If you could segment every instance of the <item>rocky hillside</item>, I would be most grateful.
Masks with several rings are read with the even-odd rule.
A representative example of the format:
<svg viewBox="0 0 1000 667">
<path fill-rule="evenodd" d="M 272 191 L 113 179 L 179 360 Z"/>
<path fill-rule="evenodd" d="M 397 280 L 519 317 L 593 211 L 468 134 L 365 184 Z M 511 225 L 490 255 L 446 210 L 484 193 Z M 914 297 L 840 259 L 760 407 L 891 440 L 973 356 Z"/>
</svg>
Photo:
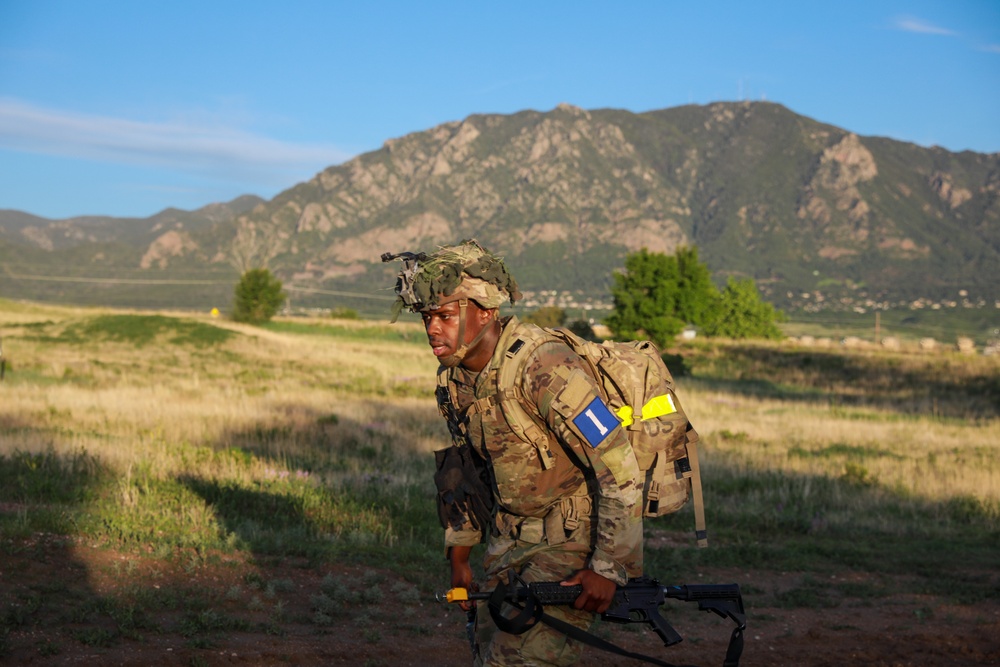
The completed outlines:
<svg viewBox="0 0 1000 667">
<path fill-rule="evenodd" d="M 506 253 L 528 288 L 602 291 L 625 253 L 644 247 L 669 253 L 679 244 L 695 244 L 720 280 L 729 275 L 754 277 L 779 303 L 817 292 L 825 299 L 861 296 L 894 299 L 955 297 L 959 289 L 996 299 L 1000 263 L 1000 156 L 927 149 L 882 138 L 866 138 L 799 116 L 774 103 L 744 103 L 684 107 L 641 114 L 610 110 L 590 112 L 564 105 L 548 113 L 525 112 L 509 116 L 477 116 L 387 142 L 383 148 L 326 171 L 238 218 L 238 227 L 269 235 L 269 261 L 296 281 L 377 281 L 372 265 L 382 250 L 422 249 L 472 236 Z"/>
<path fill-rule="evenodd" d="M 926 148 L 882 138 L 865 137 L 797 115 L 780 105 L 758 102 L 687 106 L 639 114 L 617 110 L 585 111 L 565 104 L 547 113 L 527 111 L 511 115 L 479 115 L 386 142 L 382 148 L 331 168 L 267 201 L 225 205 L 236 214 L 181 227 L 145 221 L 111 237 L 135 251 L 115 254 L 132 268 L 163 272 L 204 263 L 212 265 L 266 263 L 290 284 L 318 289 L 375 292 L 390 284 L 390 269 L 377 261 L 380 252 L 426 249 L 472 236 L 507 255 L 525 289 L 578 291 L 583 298 L 600 299 L 626 253 L 643 247 L 669 253 L 680 244 L 695 244 L 720 282 L 730 275 L 754 277 L 772 300 L 785 307 L 819 303 L 829 306 L 859 301 L 957 298 L 961 289 L 970 298 L 991 301 L 1000 297 L 1000 156 Z M 58 254 L 68 246 L 96 248 L 110 242 L 97 226 L 16 224 L 0 214 L 0 240 Z"/>
</svg>

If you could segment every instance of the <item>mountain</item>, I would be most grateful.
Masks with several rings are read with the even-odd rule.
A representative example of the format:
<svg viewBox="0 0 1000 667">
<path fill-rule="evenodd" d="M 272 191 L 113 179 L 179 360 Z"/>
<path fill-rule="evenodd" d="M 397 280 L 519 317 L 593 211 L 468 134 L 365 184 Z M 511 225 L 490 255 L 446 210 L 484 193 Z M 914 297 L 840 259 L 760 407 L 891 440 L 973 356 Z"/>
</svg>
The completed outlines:
<svg viewBox="0 0 1000 667">
<path fill-rule="evenodd" d="M 776 103 L 745 102 L 686 106 L 643 113 L 607 109 L 587 111 L 564 104 L 549 112 L 526 111 L 510 115 L 476 115 L 386 142 L 382 148 L 330 168 L 266 201 L 224 205 L 235 214 L 195 222 L 131 221 L 87 225 L 84 218 L 43 224 L 23 214 L 0 212 L 0 243 L 33 244 L 53 257 L 71 250 L 117 243 L 133 250 L 114 255 L 134 269 L 159 273 L 197 266 L 265 262 L 290 286 L 384 296 L 396 267 L 380 264 L 382 251 L 422 250 L 472 237 L 505 255 L 525 291 L 559 290 L 578 293 L 580 301 L 606 299 L 611 273 L 623 265 L 625 254 L 642 248 L 671 253 L 680 244 L 695 245 L 721 284 L 729 276 L 755 278 L 767 297 L 783 307 L 847 307 L 862 302 L 958 299 L 961 289 L 969 300 L 1000 300 L 1000 154 L 957 153 L 876 137 L 866 137 L 798 115 Z M 331 301 L 302 291 L 301 303 Z"/>
<path fill-rule="evenodd" d="M 51 220 L 12 210 L 0 210 L 0 297 L 17 298 L 78 304 L 154 308 L 199 308 L 228 304 L 237 272 L 224 261 L 224 249 L 232 240 L 219 234 L 225 223 L 263 203 L 264 199 L 246 194 L 227 203 L 210 204 L 192 212 L 169 208 L 148 218 L 118 218 L 106 216 L 88 216 Z"/>
<path fill-rule="evenodd" d="M 56 220 L 51 220 L 18 211 L 0 209 L 0 238 L 12 242 L 18 241 L 48 252 L 59 251 L 82 245 L 122 244 L 127 247 L 149 249 L 158 240 L 168 233 L 186 240 L 192 232 L 197 233 L 248 211 L 265 200 L 251 195 L 245 195 L 227 203 L 209 205 L 194 211 L 186 211 L 170 208 L 147 218 L 118 218 L 106 216 L 85 216 Z"/>
</svg>

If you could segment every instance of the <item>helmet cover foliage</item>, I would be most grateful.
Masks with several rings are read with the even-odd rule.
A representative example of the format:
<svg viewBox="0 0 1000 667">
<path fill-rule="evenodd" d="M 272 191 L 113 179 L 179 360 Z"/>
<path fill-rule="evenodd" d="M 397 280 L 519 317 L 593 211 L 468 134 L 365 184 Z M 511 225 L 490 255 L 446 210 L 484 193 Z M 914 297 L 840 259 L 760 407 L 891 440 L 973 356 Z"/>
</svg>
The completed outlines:
<svg viewBox="0 0 1000 667">
<path fill-rule="evenodd" d="M 467 240 L 455 246 L 444 246 L 432 254 L 418 253 L 384 254 L 383 262 L 402 257 L 405 265 L 398 275 L 395 290 L 398 297 L 393 307 L 392 320 L 396 320 L 399 314 L 405 307 L 414 313 L 435 309 L 447 303 L 464 298 L 472 300 L 485 309 L 498 308 L 508 297 L 512 303 L 521 298 L 515 279 L 508 271 L 502 259 L 484 248 L 476 240 Z"/>
</svg>

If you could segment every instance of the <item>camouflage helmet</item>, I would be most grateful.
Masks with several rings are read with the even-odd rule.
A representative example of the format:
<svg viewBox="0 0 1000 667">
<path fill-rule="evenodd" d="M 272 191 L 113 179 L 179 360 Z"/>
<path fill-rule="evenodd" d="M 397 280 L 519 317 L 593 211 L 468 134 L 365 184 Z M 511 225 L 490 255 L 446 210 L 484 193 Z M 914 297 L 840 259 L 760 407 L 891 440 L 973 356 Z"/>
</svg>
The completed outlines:
<svg viewBox="0 0 1000 667">
<path fill-rule="evenodd" d="M 393 322 L 405 307 L 413 312 L 433 310 L 447 303 L 465 298 L 474 301 L 484 309 L 498 308 L 508 297 L 512 303 L 521 298 L 516 282 L 505 266 L 502 259 L 485 249 L 476 240 L 467 240 L 455 246 L 444 246 L 434 253 L 386 253 L 381 256 L 383 262 L 399 258 L 403 260 L 404 266 L 398 275 L 395 290 L 397 298 L 393 308 Z"/>
</svg>

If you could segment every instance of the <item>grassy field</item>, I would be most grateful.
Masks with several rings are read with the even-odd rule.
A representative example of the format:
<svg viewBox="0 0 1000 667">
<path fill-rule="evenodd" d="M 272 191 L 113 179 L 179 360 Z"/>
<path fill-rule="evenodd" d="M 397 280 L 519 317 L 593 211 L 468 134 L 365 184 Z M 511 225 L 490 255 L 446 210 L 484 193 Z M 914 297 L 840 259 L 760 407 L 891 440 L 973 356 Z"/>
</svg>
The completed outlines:
<svg viewBox="0 0 1000 667">
<path fill-rule="evenodd" d="M 861 313 L 850 311 L 823 311 L 814 313 L 802 311 L 790 313 L 787 321 L 780 327 L 787 336 L 811 335 L 818 337 L 826 336 L 838 340 L 848 336 L 854 336 L 869 341 L 876 341 L 888 337 L 895 337 L 903 343 L 914 344 L 922 338 L 932 338 L 942 345 L 953 349 L 959 337 L 971 338 L 979 347 L 1000 341 L 1000 311 L 992 305 L 977 308 L 952 307 L 915 309 L 897 307 L 882 311 L 869 311 Z"/>
<path fill-rule="evenodd" d="M 7 364 L 0 394 L 0 655 L 23 660 L 155 643 L 156 638 L 180 636 L 190 664 L 211 664 L 212 651 L 237 633 L 287 638 L 295 625 L 327 639 L 338 624 L 351 623 L 364 645 L 375 647 L 386 639 L 366 625 L 391 598 L 416 638 L 426 632 L 412 618 L 433 593 L 448 585 L 434 503 L 432 451 L 448 441 L 433 401 L 435 363 L 418 324 L 341 320 L 281 320 L 259 329 L 186 313 L 148 313 L 53 307 L 0 301 L 0 335 Z M 746 584 L 749 609 L 765 625 L 780 609 L 825 610 L 858 593 L 830 580 L 850 571 L 864 573 L 871 585 L 862 597 L 869 602 L 902 593 L 932 596 L 949 604 L 974 606 L 1000 599 L 1000 359 L 993 357 L 793 347 L 787 344 L 696 343 L 671 350 L 685 406 L 703 437 L 702 462 L 712 548 L 693 548 L 691 509 L 647 525 L 647 570 L 667 581 L 694 580 L 704 572 L 795 574 L 794 584 Z M 44 575 L 49 560 L 80 573 L 77 588 Z M 313 577 L 316 589 L 294 596 L 302 577 Z M 363 610 L 360 619 L 343 617 L 345 606 Z"/>
</svg>

